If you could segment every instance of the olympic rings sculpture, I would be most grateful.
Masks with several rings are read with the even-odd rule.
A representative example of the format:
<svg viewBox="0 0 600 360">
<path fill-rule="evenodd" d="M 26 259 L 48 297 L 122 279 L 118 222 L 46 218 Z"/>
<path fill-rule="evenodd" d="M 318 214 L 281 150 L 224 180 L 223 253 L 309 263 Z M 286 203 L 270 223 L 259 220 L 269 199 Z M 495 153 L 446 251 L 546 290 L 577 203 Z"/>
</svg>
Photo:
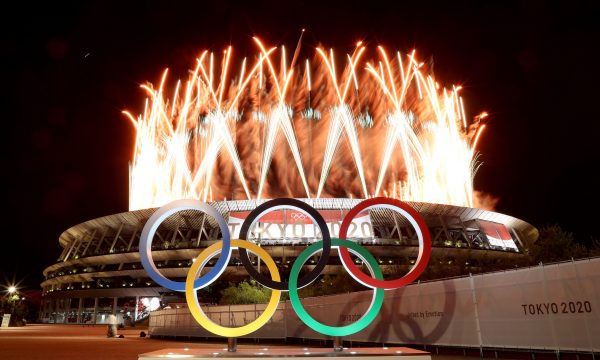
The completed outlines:
<svg viewBox="0 0 600 360">
<path fill-rule="evenodd" d="M 362 201 L 349 211 L 343 219 L 339 234 L 340 238 L 331 238 L 326 222 L 317 210 L 306 203 L 296 199 L 284 198 L 269 200 L 252 210 L 243 223 L 240 232 L 240 239 L 232 239 L 226 221 L 218 211 L 208 204 L 195 200 L 179 200 L 171 202 L 160 208 L 148 219 L 141 234 L 139 250 L 142 265 L 151 279 L 160 285 L 171 290 L 185 293 L 187 302 L 192 315 L 201 326 L 212 333 L 226 337 L 239 337 L 252 333 L 266 324 L 276 311 L 283 291 L 288 291 L 292 307 L 300 319 L 309 327 L 315 331 L 330 336 L 346 336 L 360 331 L 366 327 L 376 318 L 383 303 L 384 290 L 395 289 L 405 286 L 419 277 L 427 265 L 431 252 L 431 235 L 421 215 L 409 205 L 396 199 L 379 197 Z M 419 253 L 415 264 L 407 274 L 395 280 L 385 280 L 376 260 L 365 248 L 354 242 L 346 240 L 349 227 L 355 217 L 362 212 L 377 207 L 381 207 L 400 212 L 414 227 L 419 241 Z M 190 209 L 203 212 L 216 220 L 222 233 L 222 240 L 204 249 L 197 257 L 190 268 L 185 283 L 169 280 L 159 272 L 154 263 L 151 248 L 152 240 L 160 224 L 171 215 L 177 212 Z M 371 303 L 365 314 L 355 322 L 349 325 L 336 327 L 323 324 L 314 319 L 302 306 L 298 293 L 299 289 L 312 283 L 321 274 L 328 262 L 332 247 L 338 250 L 342 265 L 355 280 L 374 290 Z M 224 272 L 234 249 L 238 250 L 241 262 L 251 277 L 259 283 L 271 289 L 271 297 L 264 312 L 251 323 L 235 328 L 224 327 L 211 321 L 202 310 L 198 301 L 197 291 L 211 284 Z M 251 227 L 266 213 L 283 208 L 297 210 L 315 223 L 321 231 L 322 240 L 315 242 L 302 251 L 293 264 L 288 282 L 282 281 L 274 260 L 265 250 L 256 244 L 246 240 Z M 248 255 L 248 251 L 259 257 L 266 265 L 271 274 L 270 279 L 259 273 L 252 264 Z M 299 278 L 300 271 L 307 259 L 321 251 L 321 256 L 312 270 L 305 277 Z M 355 265 L 350 256 L 350 252 L 362 260 L 369 270 L 371 276 L 364 273 Z M 220 253 L 219 259 L 207 273 L 198 277 L 209 261 Z"/>
</svg>

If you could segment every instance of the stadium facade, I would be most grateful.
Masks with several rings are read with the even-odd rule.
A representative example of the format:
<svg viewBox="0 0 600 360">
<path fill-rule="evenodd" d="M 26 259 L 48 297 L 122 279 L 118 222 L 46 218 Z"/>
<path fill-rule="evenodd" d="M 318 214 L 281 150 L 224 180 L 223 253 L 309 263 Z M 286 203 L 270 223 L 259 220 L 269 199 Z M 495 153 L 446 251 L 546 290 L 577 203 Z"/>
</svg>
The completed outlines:
<svg viewBox="0 0 600 360">
<path fill-rule="evenodd" d="M 156 209 L 145 209 L 101 217 L 73 226 L 61 234 L 59 241 L 62 251 L 56 262 L 44 270 L 43 293 L 40 320 L 53 323 L 105 323 L 109 314 L 116 313 L 122 322 L 142 320 L 152 311 L 170 300 L 176 302 L 179 295 L 158 285 L 148 277 L 140 262 L 138 245 L 144 224 Z M 456 260 L 474 269 L 492 261 L 517 264 L 525 261 L 527 248 L 538 238 L 538 230 L 527 222 L 504 214 L 478 209 L 447 205 L 416 202 L 407 202 L 422 215 L 431 233 L 432 253 L 429 269 L 441 268 Z M 201 250 L 220 240 L 220 231 L 214 219 L 198 211 L 186 210 L 172 215 L 161 224 L 153 240 L 152 251 L 155 264 L 162 274 L 172 279 L 184 280 L 194 259 Z M 398 213 L 384 208 L 370 210 L 356 217 L 347 237 L 362 244 L 375 256 L 385 274 L 405 273 L 415 262 L 419 249 L 419 243 L 412 225 Z M 249 240 L 259 241 L 284 272 L 306 246 L 319 239 L 319 232 L 309 219 L 297 210 L 283 209 L 264 215 L 249 236 Z M 337 236 L 343 216 L 361 200 L 334 197 L 333 199 L 301 199 L 318 210 L 324 218 L 332 236 Z M 210 203 L 227 219 L 232 238 L 238 238 L 241 225 L 246 216 L 265 200 L 235 200 Z M 230 259 L 226 275 L 231 279 L 248 277 L 235 252 Z M 324 273 L 336 273 L 342 265 L 333 251 Z"/>
</svg>

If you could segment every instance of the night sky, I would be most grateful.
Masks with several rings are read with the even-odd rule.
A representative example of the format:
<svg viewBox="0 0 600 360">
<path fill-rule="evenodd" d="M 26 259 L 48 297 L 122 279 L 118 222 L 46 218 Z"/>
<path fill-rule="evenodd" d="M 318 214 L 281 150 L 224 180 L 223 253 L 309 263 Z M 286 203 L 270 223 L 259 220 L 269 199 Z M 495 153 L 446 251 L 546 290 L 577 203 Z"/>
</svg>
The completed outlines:
<svg viewBox="0 0 600 360">
<path fill-rule="evenodd" d="M 157 84 L 164 68 L 169 67 L 172 78 L 184 78 L 199 52 L 206 48 L 219 52 L 231 43 L 237 54 L 256 53 L 251 37 L 258 34 L 267 44 L 294 47 L 302 28 L 306 28 L 303 46 L 309 48 L 321 44 L 341 52 L 351 51 L 358 39 L 372 48 L 380 44 L 406 52 L 416 47 L 421 59 L 434 59 L 436 77 L 443 85 L 461 84 L 468 113 L 489 112 L 490 121 L 480 145 L 482 165 L 475 179 L 476 188 L 499 198 L 496 210 L 525 220 L 538 227 L 556 223 L 575 234 L 578 242 L 587 243 L 593 238 L 600 238 L 597 222 L 600 118 L 598 114 L 599 92 L 599 12 L 595 2 L 563 2 L 562 6 L 539 1 L 404 2 L 294 1 L 281 6 L 280 2 L 221 1 L 214 4 L 166 2 L 123 4 L 102 2 L 29 4 L 2 13 L 0 40 L 1 77 L 3 182 L 6 196 L 2 219 L 3 239 L 0 283 L 22 280 L 24 286 L 35 287 L 42 281 L 42 270 L 56 260 L 61 250 L 57 242 L 61 232 L 74 225 L 101 216 L 128 211 L 128 165 L 133 149 L 134 128 L 120 113 L 125 109 L 140 113 L 145 96 L 138 85 L 150 81 Z"/>
</svg>

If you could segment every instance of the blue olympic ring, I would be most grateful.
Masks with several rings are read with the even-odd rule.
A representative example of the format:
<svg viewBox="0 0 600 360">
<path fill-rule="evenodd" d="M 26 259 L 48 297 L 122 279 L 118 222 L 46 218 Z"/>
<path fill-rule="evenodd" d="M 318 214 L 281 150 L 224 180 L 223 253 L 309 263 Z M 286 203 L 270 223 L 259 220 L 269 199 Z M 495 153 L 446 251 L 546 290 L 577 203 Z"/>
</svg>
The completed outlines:
<svg viewBox="0 0 600 360">
<path fill-rule="evenodd" d="M 231 253 L 231 248 L 230 233 L 227 223 L 221 214 L 211 206 L 196 200 L 178 200 L 169 203 L 157 210 L 147 221 L 142 231 L 140 239 L 139 252 L 142 265 L 152 280 L 163 287 L 180 292 L 185 292 L 185 282 L 180 282 L 169 280 L 160 273 L 156 267 L 153 260 L 151 246 L 153 237 L 160 224 L 169 216 L 177 212 L 185 210 L 198 210 L 216 219 L 220 228 L 222 235 L 222 250 L 221 255 L 216 263 L 209 272 L 194 281 L 194 288 L 197 289 L 205 287 L 215 281 L 225 270 L 230 259 Z"/>
</svg>

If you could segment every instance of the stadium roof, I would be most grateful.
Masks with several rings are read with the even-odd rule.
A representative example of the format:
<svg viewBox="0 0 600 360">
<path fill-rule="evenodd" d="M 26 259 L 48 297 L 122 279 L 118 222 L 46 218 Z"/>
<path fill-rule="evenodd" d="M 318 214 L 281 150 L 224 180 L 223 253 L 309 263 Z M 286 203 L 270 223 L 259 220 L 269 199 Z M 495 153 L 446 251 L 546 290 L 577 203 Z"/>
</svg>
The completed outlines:
<svg viewBox="0 0 600 360">
<path fill-rule="evenodd" d="M 495 212 L 479 209 L 449 205 L 418 202 L 407 202 L 420 213 L 428 223 L 433 218 L 441 216 L 459 218 L 464 223 L 474 220 L 484 220 L 502 224 L 518 233 L 521 241 L 528 245 L 532 244 L 537 238 L 539 234 L 537 229 L 529 223 L 511 216 Z M 154 212 L 157 208 L 151 208 L 110 215 L 83 222 L 68 229 L 59 236 L 59 243 L 64 247 L 73 240 L 80 238 L 86 234 L 97 229 L 113 229 L 115 232 L 125 227 L 136 229 L 141 227 Z M 211 217 L 198 216 L 194 210 L 180 212 L 164 221 L 163 226 L 174 227 L 177 222 L 183 222 L 188 226 L 194 228 L 200 228 L 203 222 L 208 221 L 211 226 L 217 226 L 216 222 Z M 268 200 L 233 200 L 209 203 L 214 207 L 227 219 L 230 211 L 249 211 Z M 362 199 L 336 198 L 324 198 L 322 199 L 299 199 L 318 209 L 322 210 L 329 209 L 349 209 L 359 203 Z M 374 220 L 382 220 L 388 217 L 391 210 L 383 209 L 376 209 L 370 213 Z"/>
</svg>

